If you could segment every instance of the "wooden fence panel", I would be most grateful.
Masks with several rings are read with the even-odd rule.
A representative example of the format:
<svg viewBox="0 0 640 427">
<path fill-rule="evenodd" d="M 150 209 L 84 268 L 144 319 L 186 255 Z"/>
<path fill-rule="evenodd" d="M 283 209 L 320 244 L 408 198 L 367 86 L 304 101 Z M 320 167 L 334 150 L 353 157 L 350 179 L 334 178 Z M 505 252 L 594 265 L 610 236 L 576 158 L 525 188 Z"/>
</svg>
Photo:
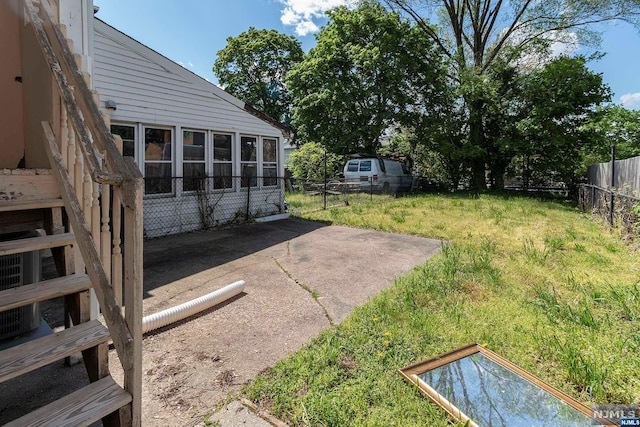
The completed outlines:
<svg viewBox="0 0 640 427">
<path fill-rule="evenodd" d="M 636 196 L 640 195 L 640 156 L 635 157 L 623 160 L 617 160 L 615 163 L 615 178 L 613 187 L 622 193 Z M 589 184 L 604 188 L 611 188 L 611 162 L 590 165 L 588 171 L 588 176 Z"/>
</svg>

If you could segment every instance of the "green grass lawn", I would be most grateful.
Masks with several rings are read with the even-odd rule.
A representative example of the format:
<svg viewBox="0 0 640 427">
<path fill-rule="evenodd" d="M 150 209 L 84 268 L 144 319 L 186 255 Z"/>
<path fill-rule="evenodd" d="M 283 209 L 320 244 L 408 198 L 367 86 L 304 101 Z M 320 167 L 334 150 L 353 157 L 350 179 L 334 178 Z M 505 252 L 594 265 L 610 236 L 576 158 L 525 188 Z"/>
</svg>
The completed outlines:
<svg viewBox="0 0 640 427">
<path fill-rule="evenodd" d="M 483 344 L 584 403 L 640 403 L 640 258 L 608 231 L 568 203 L 492 195 L 455 194 L 418 196 L 373 202 L 309 213 L 304 218 L 357 227 L 410 234 L 446 240 L 441 253 L 400 279 L 368 303 L 356 309 L 341 325 L 327 330 L 297 353 L 282 361 L 245 388 L 243 394 L 273 414 L 294 425 L 335 426 L 426 426 L 449 425 L 444 412 L 431 404 L 397 374 L 397 368 L 475 342 Z"/>
</svg>

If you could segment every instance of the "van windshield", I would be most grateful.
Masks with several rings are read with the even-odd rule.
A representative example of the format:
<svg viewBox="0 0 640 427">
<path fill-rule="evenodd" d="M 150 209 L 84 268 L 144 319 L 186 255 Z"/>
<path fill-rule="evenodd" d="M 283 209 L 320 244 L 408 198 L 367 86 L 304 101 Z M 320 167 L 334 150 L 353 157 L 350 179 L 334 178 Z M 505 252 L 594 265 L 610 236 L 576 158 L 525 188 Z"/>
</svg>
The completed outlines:
<svg viewBox="0 0 640 427">
<path fill-rule="evenodd" d="M 371 171 L 371 160 L 365 160 L 360 162 L 360 170 L 361 172 L 366 171 Z"/>
</svg>

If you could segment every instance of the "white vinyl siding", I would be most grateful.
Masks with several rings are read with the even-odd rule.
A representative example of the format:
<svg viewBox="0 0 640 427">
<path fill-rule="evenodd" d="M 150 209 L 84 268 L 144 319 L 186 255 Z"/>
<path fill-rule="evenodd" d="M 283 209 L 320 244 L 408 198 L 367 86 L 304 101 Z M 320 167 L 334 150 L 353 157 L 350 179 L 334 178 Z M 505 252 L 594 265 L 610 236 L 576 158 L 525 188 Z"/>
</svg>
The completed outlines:
<svg viewBox="0 0 640 427">
<path fill-rule="evenodd" d="M 169 124 L 178 123 L 187 128 L 200 128 L 215 129 L 232 132 L 237 130 L 254 134 L 278 137 L 282 135 L 280 130 L 243 110 L 244 104 L 222 90 L 145 46 L 128 37 L 99 20 L 95 20 L 94 76 L 93 81 L 102 101 L 113 100 L 118 105 L 111 117 L 112 121 L 131 121 L 148 123 Z"/>
<path fill-rule="evenodd" d="M 100 97 L 101 107 L 107 100 L 115 103 L 115 109 L 106 110 L 115 131 L 127 133 L 124 150 L 133 155 L 145 178 L 144 231 L 146 236 L 151 237 L 195 230 L 202 226 L 199 211 L 203 200 L 194 177 L 204 171 L 208 178 L 205 199 L 209 201 L 210 217 L 212 225 L 220 225 L 246 215 L 249 218 L 283 212 L 284 206 L 284 185 L 271 177 L 275 166 L 277 176 L 283 176 L 283 134 L 281 129 L 245 110 L 245 103 L 96 18 L 94 29 L 95 38 L 93 84 Z M 274 161 L 270 141 L 276 141 L 276 161 Z M 264 173 L 268 174 L 270 180 L 257 179 Z M 242 150 L 242 138 L 247 138 Z M 204 159 L 202 148 L 204 136 Z"/>
</svg>

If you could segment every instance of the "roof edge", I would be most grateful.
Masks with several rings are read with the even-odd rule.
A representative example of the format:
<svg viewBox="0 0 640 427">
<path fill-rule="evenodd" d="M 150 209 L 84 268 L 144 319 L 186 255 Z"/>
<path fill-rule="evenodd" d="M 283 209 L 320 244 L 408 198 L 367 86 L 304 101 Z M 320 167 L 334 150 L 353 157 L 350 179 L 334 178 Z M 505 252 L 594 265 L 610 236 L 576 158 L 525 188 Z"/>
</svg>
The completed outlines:
<svg viewBox="0 0 640 427">
<path fill-rule="evenodd" d="M 264 121 L 281 130 L 283 134 L 286 138 L 290 138 L 292 131 L 292 129 L 288 126 L 273 118 L 249 104 L 245 103 L 244 106 L 244 110 L 258 118 Z"/>
</svg>

